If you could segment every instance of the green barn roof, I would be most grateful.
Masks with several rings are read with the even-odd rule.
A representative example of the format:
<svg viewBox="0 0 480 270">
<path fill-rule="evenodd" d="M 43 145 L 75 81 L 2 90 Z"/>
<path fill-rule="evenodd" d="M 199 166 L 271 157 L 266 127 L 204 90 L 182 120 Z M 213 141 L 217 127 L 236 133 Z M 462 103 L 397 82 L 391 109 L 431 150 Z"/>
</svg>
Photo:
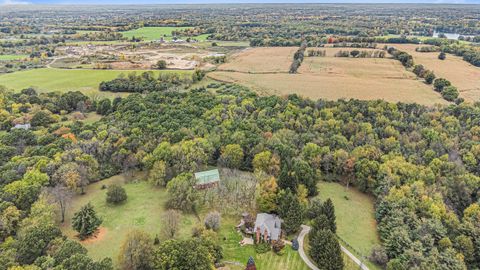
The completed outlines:
<svg viewBox="0 0 480 270">
<path fill-rule="evenodd" d="M 215 170 L 212 170 L 200 172 L 195 173 L 196 184 L 198 185 L 202 185 L 216 182 L 220 181 L 220 177 L 218 169 L 213 169 Z"/>
</svg>

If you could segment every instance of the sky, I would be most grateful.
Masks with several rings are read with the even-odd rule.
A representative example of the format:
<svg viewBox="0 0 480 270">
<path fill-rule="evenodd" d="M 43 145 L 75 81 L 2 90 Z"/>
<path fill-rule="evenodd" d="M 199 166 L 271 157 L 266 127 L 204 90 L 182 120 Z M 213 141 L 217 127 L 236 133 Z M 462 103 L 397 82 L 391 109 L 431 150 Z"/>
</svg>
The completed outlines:
<svg viewBox="0 0 480 270">
<path fill-rule="evenodd" d="M 445 3 L 468 4 L 480 4 L 480 0 L 395 0 L 391 1 L 385 0 L 0 0 L 1 5 L 14 5 L 37 4 L 195 4 L 218 3 Z"/>
</svg>

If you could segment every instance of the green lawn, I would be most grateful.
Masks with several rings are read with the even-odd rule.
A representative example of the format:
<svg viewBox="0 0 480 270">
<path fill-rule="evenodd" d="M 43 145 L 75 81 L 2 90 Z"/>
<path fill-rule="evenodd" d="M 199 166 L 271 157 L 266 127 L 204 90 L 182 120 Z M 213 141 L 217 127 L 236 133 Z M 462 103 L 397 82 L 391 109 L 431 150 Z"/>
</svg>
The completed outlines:
<svg viewBox="0 0 480 270">
<path fill-rule="evenodd" d="M 71 227 L 71 219 L 73 215 L 79 208 L 90 201 L 103 221 L 100 232 L 104 232 L 96 238 L 82 243 L 94 259 L 99 259 L 110 256 L 116 264 L 121 244 L 129 230 L 137 228 L 147 232 L 153 236 L 157 234 L 161 235 L 162 214 L 165 210 L 165 205 L 168 195 L 165 189 L 156 188 L 144 181 L 130 181 L 134 179 L 143 179 L 146 174 L 138 173 L 131 177 L 118 175 L 87 186 L 86 195 L 76 195 L 67 212 L 66 221 L 61 227 L 62 231 L 69 237 L 77 240 L 76 233 Z M 290 246 L 286 245 L 284 254 L 280 256 L 272 252 L 268 252 L 264 254 L 257 254 L 252 245 L 242 247 L 239 243 L 243 237 L 236 231 L 235 226 L 240 221 L 240 216 L 222 216 L 221 227 L 219 234 L 220 243 L 223 247 L 224 257 L 223 261 L 233 270 L 243 270 L 249 257 L 253 255 L 258 270 L 280 269 L 285 270 L 308 270 L 308 268 L 300 257 L 297 251 L 292 250 Z M 108 185 L 112 183 L 122 184 L 126 190 L 128 197 L 126 203 L 116 206 L 105 203 L 106 189 L 101 190 L 102 185 Z M 182 214 L 179 238 L 184 239 L 191 236 L 192 228 L 197 224 L 203 223 L 194 216 Z M 201 209 L 201 221 L 207 212 L 211 209 Z"/>
<path fill-rule="evenodd" d="M 19 91 L 25 88 L 32 87 L 37 88 L 39 92 L 61 91 L 80 90 L 86 94 L 95 93 L 99 93 L 98 87 L 100 82 L 107 80 L 111 80 L 118 77 L 122 73 L 126 75 L 132 72 L 139 74 L 145 71 L 139 70 L 134 71 L 126 70 L 77 70 L 46 68 L 16 72 L 2 75 L 0 75 L 0 85 L 3 85 L 10 89 Z M 152 71 L 156 74 L 162 72 L 171 72 L 187 74 L 192 72 L 190 71 L 164 70 L 166 71 Z"/>
<path fill-rule="evenodd" d="M 159 189 L 152 187 L 149 183 L 142 181 L 125 183 L 126 176 L 118 175 L 90 185 L 87 187 L 86 194 L 76 196 L 67 213 L 66 222 L 62 225 L 62 230 L 67 236 L 75 239 L 76 232 L 71 227 L 71 219 L 74 213 L 82 206 L 89 202 L 91 202 L 98 214 L 103 220 L 102 226 L 105 230 L 104 236 L 94 241 L 83 243 L 93 258 L 98 259 L 106 257 L 111 257 L 116 263 L 120 247 L 127 233 L 133 229 L 140 229 L 151 234 L 153 238 L 157 234 L 161 235 L 160 228 L 162 221 L 162 214 L 165 210 L 165 205 L 167 198 L 167 193 L 165 189 Z M 127 201 L 123 204 L 116 206 L 108 205 L 105 200 L 106 189 L 102 190 L 100 186 L 110 184 L 115 183 L 123 185 L 126 190 L 128 197 Z M 179 233 L 179 237 L 186 238 L 190 236 L 193 225 L 197 223 L 197 219 L 192 215 L 183 215 L 181 221 L 181 229 Z M 137 174 L 133 179 L 143 178 L 143 175 Z"/>
<path fill-rule="evenodd" d="M 344 186 L 337 183 L 327 182 L 320 182 L 318 185 L 319 193 L 319 197 L 324 200 L 330 197 L 334 204 L 337 221 L 337 235 L 355 249 L 350 251 L 356 253 L 355 256 L 366 256 L 370 255 L 371 250 L 374 245 L 379 243 L 379 238 L 376 227 L 376 222 L 374 214 L 374 203 L 373 198 L 351 187 L 347 192 Z M 375 267 L 369 264 L 370 268 Z"/>
<path fill-rule="evenodd" d="M 171 40 L 172 36 L 172 31 L 176 30 L 176 31 L 180 30 L 184 30 L 192 27 L 143 27 L 138 29 L 122 32 L 123 36 L 129 38 L 129 39 L 133 37 L 140 38 L 142 38 L 147 41 L 159 40 L 162 37 L 167 40 Z"/>
<path fill-rule="evenodd" d="M 285 253 L 280 256 L 271 251 L 263 254 L 257 254 L 253 245 L 240 246 L 239 242 L 242 240 L 242 236 L 236 231 L 235 226 L 239 221 L 239 218 L 224 218 L 222 221 L 222 227 L 220 232 L 220 236 L 224 253 L 224 261 L 229 262 L 233 262 L 241 264 L 242 266 L 231 264 L 226 264 L 233 270 L 239 270 L 244 269 L 249 257 L 253 256 L 258 270 L 282 269 L 283 270 L 308 270 L 308 268 L 299 255 L 297 251 L 295 251 L 287 244 L 284 249 Z"/>
<path fill-rule="evenodd" d="M 0 61 L 4 61 L 15 60 L 23 59 L 28 57 L 28 55 L 15 55 L 9 54 L 11 55 L 0 55 Z"/>
</svg>

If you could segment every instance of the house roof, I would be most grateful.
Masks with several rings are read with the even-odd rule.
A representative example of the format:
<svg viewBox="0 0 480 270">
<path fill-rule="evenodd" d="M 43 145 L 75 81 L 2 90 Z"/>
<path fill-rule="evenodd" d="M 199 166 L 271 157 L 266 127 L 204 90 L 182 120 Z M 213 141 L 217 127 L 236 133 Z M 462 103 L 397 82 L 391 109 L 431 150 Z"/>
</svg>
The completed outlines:
<svg viewBox="0 0 480 270">
<path fill-rule="evenodd" d="M 262 213 L 258 213 L 257 216 L 255 224 L 255 230 L 260 227 L 260 232 L 262 235 L 266 229 L 268 233 L 271 240 L 277 240 L 280 238 L 281 232 L 281 219 L 277 216 L 272 214 Z"/>
<path fill-rule="evenodd" d="M 212 170 L 200 172 L 195 173 L 196 184 L 199 185 L 201 185 L 208 184 L 220 181 L 220 177 L 218 169 L 213 169 L 215 170 Z"/>
</svg>

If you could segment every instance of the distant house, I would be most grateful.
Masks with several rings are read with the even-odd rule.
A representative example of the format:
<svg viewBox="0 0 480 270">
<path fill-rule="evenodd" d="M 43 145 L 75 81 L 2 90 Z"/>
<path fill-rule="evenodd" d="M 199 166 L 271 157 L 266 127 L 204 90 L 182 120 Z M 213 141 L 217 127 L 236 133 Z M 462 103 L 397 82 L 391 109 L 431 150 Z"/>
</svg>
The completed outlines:
<svg viewBox="0 0 480 270">
<path fill-rule="evenodd" d="M 277 215 L 264 213 L 259 213 L 256 218 L 254 231 L 256 232 L 256 239 L 258 244 L 262 238 L 266 242 L 275 241 L 281 239 L 281 219 Z"/>
<path fill-rule="evenodd" d="M 20 129 L 29 130 L 31 128 L 31 124 L 27 123 L 28 124 L 17 124 L 11 129 Z"/>
<path fill-rule="evenodd" d="M 202 189 L 214 187 L 218 186 L 220 179 L 220 177 L 218 169 L 213 169 L 215 170 L 212 170 L 200 172 L 195 173 L 196 185 L 194 186 L 198 189 Z"/>
</svg>

